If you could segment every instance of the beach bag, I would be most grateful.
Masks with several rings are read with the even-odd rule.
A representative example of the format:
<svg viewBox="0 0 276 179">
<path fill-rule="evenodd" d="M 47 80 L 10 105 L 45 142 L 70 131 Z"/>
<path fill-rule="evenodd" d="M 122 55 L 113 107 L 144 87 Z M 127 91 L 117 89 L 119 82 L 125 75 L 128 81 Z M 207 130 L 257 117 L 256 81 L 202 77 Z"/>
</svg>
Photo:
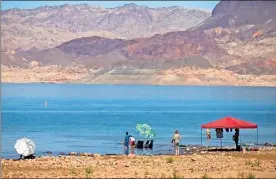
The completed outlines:
<svg viewBox="0 0 276 179">
<path fill-rule="evenodd" d="M 143 147 L 144 142 L 139 140 L 138 141 L 136 147 L 136 148 L 140 149 L 144 148 Z"/>
<path fill-rule="evenodd" d="M 149 145 L 149 149 L 152 149 L 153 147 L 153 140 L 151 140 Z"/>
</svg>

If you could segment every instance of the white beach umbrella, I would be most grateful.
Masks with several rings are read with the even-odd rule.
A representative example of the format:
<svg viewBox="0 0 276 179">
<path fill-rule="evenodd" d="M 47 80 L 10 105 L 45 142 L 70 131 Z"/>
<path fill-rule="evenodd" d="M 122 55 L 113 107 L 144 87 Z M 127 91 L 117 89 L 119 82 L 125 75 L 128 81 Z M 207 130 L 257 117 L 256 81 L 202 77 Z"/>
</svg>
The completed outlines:
<svg viewBox="0 0 276 179">
<path fill-rule="evenodd" d="M 22 138 L 22 139 L 17 140 L 15 146 L 14 145 L 16 152 L 17 150 L 17 153 L 24 156 L 28 156 L 33 154 L 35 153 L 35 149 L 36 147 L 34 142 L 30 139 L 26 138 Z"/>
</svg>

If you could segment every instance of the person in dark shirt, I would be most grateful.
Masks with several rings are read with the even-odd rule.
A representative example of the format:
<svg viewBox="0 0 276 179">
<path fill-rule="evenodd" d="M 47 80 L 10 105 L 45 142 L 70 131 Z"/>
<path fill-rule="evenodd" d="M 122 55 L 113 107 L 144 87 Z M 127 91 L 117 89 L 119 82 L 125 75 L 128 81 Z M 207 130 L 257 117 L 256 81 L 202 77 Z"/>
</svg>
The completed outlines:
<svg viewBox="0 0 276 179">
<path fill-rule="evenodd" d="M 236 149 L 238 149 L 239 135 L 239 129 L 235 129 L 235 133 L 233 137 L 236 145 Z"/>
</svg>

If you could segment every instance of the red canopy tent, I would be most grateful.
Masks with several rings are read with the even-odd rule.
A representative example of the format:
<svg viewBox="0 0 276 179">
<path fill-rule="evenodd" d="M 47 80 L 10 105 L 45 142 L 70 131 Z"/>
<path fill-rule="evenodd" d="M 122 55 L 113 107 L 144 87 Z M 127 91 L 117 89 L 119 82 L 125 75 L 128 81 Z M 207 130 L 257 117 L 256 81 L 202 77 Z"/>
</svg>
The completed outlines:
<svg viewBox="0 0 276 179">
<path fill-rule="evenodd" d="M 202 129 L 205 128 L 224 128 L 241 129 L 252 129 L 257 128 L 257 146 L 258 144 L 258 128 L 257 124 L 256 124 L 242 120 L 229 116 L 227 117 L 210 122 L 211 123 L 203 124 L 201 127 L 201 146 L 202 144 Z"/>
</svg>

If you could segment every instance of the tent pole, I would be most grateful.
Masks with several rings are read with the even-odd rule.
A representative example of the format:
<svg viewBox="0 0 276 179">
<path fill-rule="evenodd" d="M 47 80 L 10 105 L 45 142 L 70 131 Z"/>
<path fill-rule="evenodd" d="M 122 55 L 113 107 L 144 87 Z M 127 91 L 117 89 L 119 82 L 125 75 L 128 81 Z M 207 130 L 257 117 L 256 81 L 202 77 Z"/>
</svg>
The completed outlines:
<svg viewBox="0 0 276 179">
<path fill-rule="evenodd" d="M 258 145 L 258 126 L 257 128 L 257 147 Z"/>
<path fill-rule="evenodd" d="M 239 130 L 240 143 L 239 143 L 241 147 L 241 141 L 242 143 L 241 136 L 240 134 L 241 134 Z"/>
<path fill-rule="evenodd" d="M 201 151 L 202 149 L 202 127 L 201 129 Z"/>
</svg>

